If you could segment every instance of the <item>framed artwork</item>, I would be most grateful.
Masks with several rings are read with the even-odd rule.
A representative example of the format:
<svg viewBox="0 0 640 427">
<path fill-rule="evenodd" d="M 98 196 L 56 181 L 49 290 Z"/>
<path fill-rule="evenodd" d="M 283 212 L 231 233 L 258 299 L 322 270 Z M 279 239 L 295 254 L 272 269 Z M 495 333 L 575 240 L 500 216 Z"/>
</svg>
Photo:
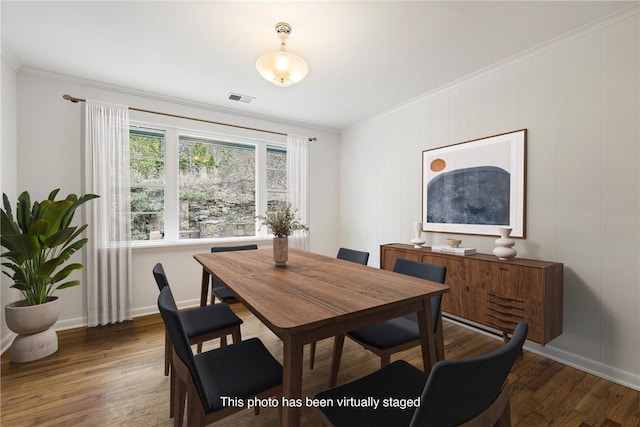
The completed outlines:
<svg viewBox="0 0 640 427">
<path fill-rule="evenodd" d="M 422 183 L 423 187 L 422 218 L 424 231 L 488 235 L 498 235 L 497 227 L 512 227 L 511 237 L 525 237 L 526 165 L 526 151 L 527 129 L 521 129 L 516 131 L 423 151 L 422 156 L 423 168 Z"/>
</svg>

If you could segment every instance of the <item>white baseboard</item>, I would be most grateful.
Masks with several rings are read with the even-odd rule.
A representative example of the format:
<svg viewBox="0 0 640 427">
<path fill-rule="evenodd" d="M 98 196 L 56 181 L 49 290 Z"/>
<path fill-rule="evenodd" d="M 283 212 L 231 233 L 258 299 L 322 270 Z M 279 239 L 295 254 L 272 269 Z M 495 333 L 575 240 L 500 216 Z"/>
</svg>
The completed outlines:
<svg viewBox="0 0 640 427">
<path fill-rule="evenodd" d="M 609 366 L 600 362 L 588 359 L 576 354 L 565 351 L 548 345 L 544 346 L 528 341 L 524 344 L 524 349 L 541 356 L 557 362 L 627 387 L 635 390 L 640 391 L 640 375 Z M 488 331 L 483 327 L 475 327 L 466 321 L 462 322 L 448 316 L 444 320 L 493 338 L 497 340 L 502 340 L 502 335 Z"/>
<path fill-rule="evenodd" d="M 159 313 L 157 305 L 150 306 L 144 307 L 139 307 L 133 310 L 133 317 L 140 317 L 152 314 Z M 200 299 L 194 299 L 179 302 L 176 303 L 179 309 L 198 307 L 200 303 Z"/>
<path fill-rule="evenodd" d="M 85 327 L 87 326 L 87 316 L 70 319 L 59 320 L 54 326 L 53 329 L 57 331 L 61 331 L 71 329 Z M 137 308 L 133 310 L 133 317 L 135 318 L 158 313 L 158 308 L 156 304 L 151 306 Z M 0 340 L 0 354 L 2 354 L 9 349 L 14 339 L 17 335 L 14 332 L 10 332 Z M 191 300 L 183 301 L 177 304 L 180 309 L 184 308 L 195 307 L 199 305 L 199 299 L 195 299 Z"/>
<path fill-rule="evenodd" d="M 585 372 L 616 383 L 638 391 L 640 391 L 640 375 L 630 372 L 609 366 L 600 362 L 588 359 L 567 351 L 547 345 L 543 347 L 534 343 L 527 343 L 525 349 L 544 357 Z"/>
<path fill-rule="evenodd" d="M 5 336 L 3 336 L 1 341 L 0 342 L 0 354 L 4 354 L 5 351 L 8 350 L 13 341 L 13 339 L 17 336 L 14 332 L 10 332 Z"/>
</svg>

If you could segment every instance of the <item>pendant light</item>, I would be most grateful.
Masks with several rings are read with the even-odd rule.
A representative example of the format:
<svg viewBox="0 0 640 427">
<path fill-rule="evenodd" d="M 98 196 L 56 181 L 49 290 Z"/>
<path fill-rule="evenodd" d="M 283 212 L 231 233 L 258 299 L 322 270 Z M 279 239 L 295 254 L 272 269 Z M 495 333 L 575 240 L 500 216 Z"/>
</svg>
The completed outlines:
<svg viewBox="0 0 640 427">
<path fill-rule="evenodd" d="M 288 23 L 280 22 L 275 25 L 276 32 L 281 41 L 280 47 L 280 51 L 263 54 L 258 59 L 256 63 L 256 67 L 261 76 L 267 80 L 280 87 L 287 87 L 300 81 L 308 74 L 308 67 L 305 61 L 298 56 L 286 51 L 286 45 L 285 41 L 291 32 L 291 27 Z"/>
</svg>

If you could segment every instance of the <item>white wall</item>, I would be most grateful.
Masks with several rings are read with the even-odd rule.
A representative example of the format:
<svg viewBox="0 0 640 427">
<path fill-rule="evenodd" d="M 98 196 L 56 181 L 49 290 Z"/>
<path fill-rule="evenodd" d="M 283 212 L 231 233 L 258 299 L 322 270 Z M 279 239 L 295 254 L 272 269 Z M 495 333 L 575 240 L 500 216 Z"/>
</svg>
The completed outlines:
<svg viewBox="0 0 640 427">
<path fill-rule="evenodd" d="M 82 104 L 74 104 L 62 99 L 63 94 L 124 104 L 134 107 L 283 132 L 317 137 L 317 141 L 310 144 L 310 207 L 311 251 L 334 256 L 338 248 L 338 133 L 218 112 L 137 93 L 118 91 L 108 86 L 31 70 L 21 70 L 18 74 L 18 105 L 17 186 L 19 190 L 28 189 L 34 198 L 45 198 L 51 189 L 61 187 L 61 194 L 82 193 L 81 180 L 82 173 L 81 156 L 82 139 L 81 132 Z M 157 288 L 150 271 L 156 262 L 163 262 L 180 306 L 193 305 L 199 301 L 201 270 L 192 256 L 196 253 L 209 251 L 211 244 L 199 244 L 154 248 L 135 248 L 133 252 L 134 314 L 139 315 L 157 311 Z M 62 328 L 86 325 L 85 285 L 59 292 L 62 302 L 62 312 L 57 327 Z M 176 119 L 171 121 L 189 129 L 206 129 L 225 134 L 250 135 L 247 131 Z M 154 123 L 169 120 L 156 115 L 131 112 L 131 119 Z M 253 132 L 252 137 L 269 138 L 266 134 Z"/>
<path fill-rule="evenodd" d="M 11 64 L 2 55 L 1 74 L 1 103 L 0 126 L 1 132 L 0 155 L 0 185 L 2 192 L 7 194 L 9 200 L 14 201 L 17 197 L 17 133 L 16 129 L 17 81 L 17 75 Z M 12 282 L 6 275 L 0 274 L 0 335 L 3 339 L 1 345 L 5 343 L 4 337 L 8 336 L 10 332 L 6 326 L 4 314 L 4 305 L 16 299 L 20 292 L 10 289 Z"/>
<path fill-rule="evenodd" d="M 532 349 L 553 358 L 640 389 L 640 190 L 639 21 L 637 9 L 491 68 L 344 131 L 341 140 L 340 244 L 372 252 L 371 264 L 379 265 L 379 244 L 409 241 L 412 237 L 411 223 L 421 218 L 421 154 L 422 150 L 524 128 L 528 128 L 527 239 L 517 241 L 516 248 L 522 257 L 564 262 L 564 333 L 545 347 L 530 345 Z M 491 253 L 495 237 L 461 236 L 464 245 Z M 428 242 L 441 245 L 448 234 L 429 234 Z"/>
</svg>

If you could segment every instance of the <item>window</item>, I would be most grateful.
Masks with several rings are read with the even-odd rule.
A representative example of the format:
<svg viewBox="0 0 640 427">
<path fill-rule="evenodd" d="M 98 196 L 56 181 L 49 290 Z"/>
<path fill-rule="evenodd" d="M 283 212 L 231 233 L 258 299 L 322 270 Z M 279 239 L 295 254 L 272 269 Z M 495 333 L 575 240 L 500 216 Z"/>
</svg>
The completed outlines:
<svg viewBox="0 0 640 427">
<path fill-rule="evenodd" d="M 165 135 L 156 131 L 147 131 L 139 129 L 130 129 L 130 175 L 131 197 L 131 240 L 138 240 L 161 239 L 164 232 L 165 166 Z"/>
<path fill-rule="evenodd" d="M 256 146 L 217 141 L 208 139 L 179 136 L 179 238 L 207 238 L 255 236 L 256 197 Z"/>
<path fill-rule="evenodd" d="M 286 149 L 272 146 L 267 146 L 266 170 L 267 176 L 267 202 L 268 210 L 272 209 L 278 204 L 287 203 L 287 175 L 286 166 L 287 162 L 286 153 Z"/>
<path fill-rule="evenodd" d="M 251 237 L 257 235 L 255 216 L 287 200 L 286 173 L 286 148 L 284 144 L 239 138 L 231 138 L 167 127 L 159 130 L 150 130 L 137 126 L 130 129 L 131 159 L 131 195 L 132 241 L 163 239 L 168 242 L 190 239 L 206 239 Z"/>
</svg>

